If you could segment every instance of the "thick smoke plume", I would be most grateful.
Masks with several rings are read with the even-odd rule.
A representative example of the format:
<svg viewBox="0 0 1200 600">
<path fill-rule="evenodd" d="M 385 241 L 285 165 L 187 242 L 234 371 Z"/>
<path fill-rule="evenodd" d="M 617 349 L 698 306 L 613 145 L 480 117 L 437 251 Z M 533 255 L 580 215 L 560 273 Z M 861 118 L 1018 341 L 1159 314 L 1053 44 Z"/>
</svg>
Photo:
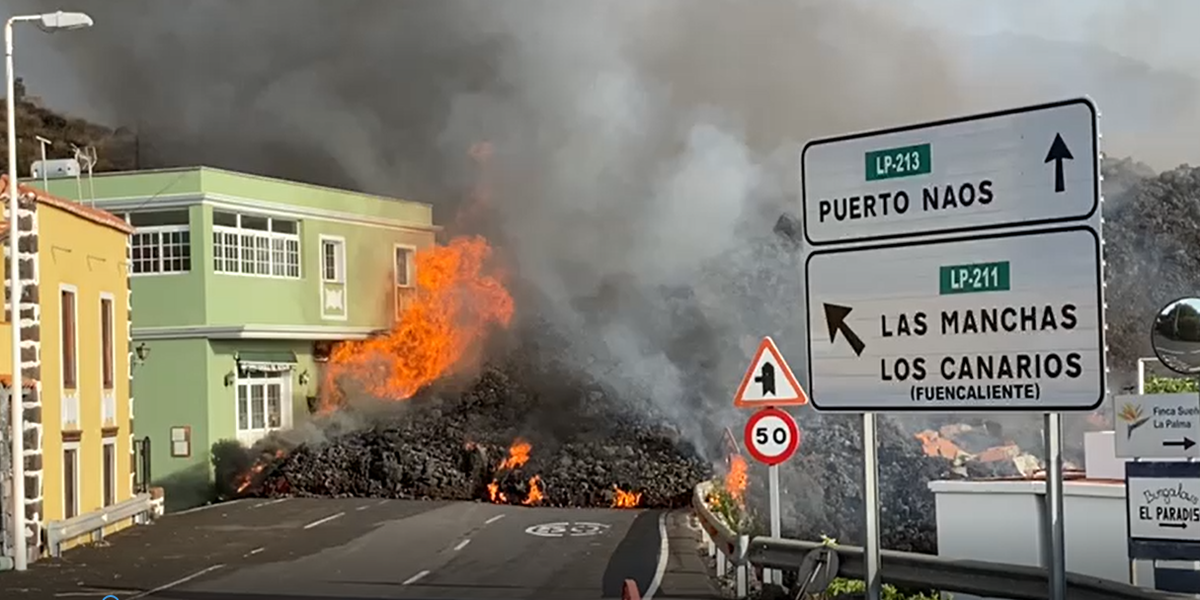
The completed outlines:
<svg viewBox="0 0 1200 600">
<path fill-rule="evenodd" d="M 798 145 L 812 137 L 997 107 L 967 90 L 1032 90 L 1062 74 L 1034 68 L 1019 71 L 1020 81 L 998 81 L 994 73 L 972 73 L 954 60 L 968 43 L 900 20 L 889 3 L 703 0 L 503 1 L 110 0 L 88 5 L 97 27 L 57 37 L 96 110 L 140 133 L 143 166 L 200 163 L 432 202 L 446 218 L 474 181 L 467 149 L 480 139 L 492 142 L 494 237 L 516 265 L 518 318 L 539 320 L 562 340 L 544 355 L 670 418 L 704 450 L 717 440 L 718 426 L 739 424 L 729 399 L 758 337 L 771 333 L 804 382 L 801 282 L 796 254 L 770 232 L 781 212 L 795 211 Z"/>
</svg>

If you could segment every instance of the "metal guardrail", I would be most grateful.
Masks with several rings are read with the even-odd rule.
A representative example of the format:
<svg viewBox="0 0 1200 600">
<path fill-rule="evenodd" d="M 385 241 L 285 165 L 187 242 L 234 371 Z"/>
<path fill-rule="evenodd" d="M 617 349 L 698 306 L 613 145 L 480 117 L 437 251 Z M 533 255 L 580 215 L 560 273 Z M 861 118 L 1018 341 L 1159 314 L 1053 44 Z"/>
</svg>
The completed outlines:
<svg viewBox="0 0 1200 600">
<path fill-rule="evenodd" d="M 1049 588 L 1047 568 L 969 560 L 956 560 L 938 556 L 882 550 L 881 575 L 884 582 L 902 588 L 934 590 L 1013 600 L 1046 600 Z M 807 556 L 822 549 L 836 552 L 837 576 L 861 580 L 865 578 L 865 561 L 863 548 L 759 536 L 749 540 L 748 547 L 738 557 L 736 541 L 732 547 L 729 542 L 737 539 L 736 534 L 713 513 L 704 501 L 713 484 L 705 482 L 697 486 L 693 500 L 693 507 L 703 527 L 718 550 L 736 564 L 748 563 L 759 567 L 789 571 L 799 571 Z M 1067 573 L 1067 595 L 1073 600 L 1170 600 L 1194 597 L 1141 588 L 1118 582 L 1072 573 Z M 739 595 L 744 595 L 743 588 L 739 586 Z"/>
<path fill-rule="evenodd" d="M 129 519 L 154 513 L 154 505 L 150 493 L 143 493 L 98 511 L 51 523 L 46 526 L 48 549 L 53 557 L 61 556 L 61 548 L 64 543 L 82 536 L 102 532 L 104 527 Z"/>
</svg>

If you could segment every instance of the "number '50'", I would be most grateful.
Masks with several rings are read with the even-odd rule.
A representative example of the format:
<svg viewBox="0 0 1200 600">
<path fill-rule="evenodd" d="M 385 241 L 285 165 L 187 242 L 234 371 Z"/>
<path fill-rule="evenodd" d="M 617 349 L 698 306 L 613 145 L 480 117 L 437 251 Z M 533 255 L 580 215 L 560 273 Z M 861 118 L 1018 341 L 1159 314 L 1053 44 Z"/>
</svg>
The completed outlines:
<svg viewBox="0 0 1200 600">
<path fill-rule="evenodd" d="M 772 430 L 766 427 L 759 427 L 755 429 L 755 439 L 758 444 L 765 444 L 771 441 L 777 444 L 783 444 L 787 441 L 788 432 L 781 428 L 775 428 Z"/>
</svg>

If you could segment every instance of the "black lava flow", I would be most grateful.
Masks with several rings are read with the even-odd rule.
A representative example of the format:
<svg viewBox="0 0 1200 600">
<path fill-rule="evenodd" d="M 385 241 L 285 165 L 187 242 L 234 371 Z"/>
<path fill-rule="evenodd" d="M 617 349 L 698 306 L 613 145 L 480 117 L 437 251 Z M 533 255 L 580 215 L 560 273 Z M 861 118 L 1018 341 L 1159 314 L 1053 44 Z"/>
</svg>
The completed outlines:
<svg viewBox="0 0 1200 600">
<path fill-rule="evenodd" d="M 223 470 L 235 480 L 226 493 L 269 497 L 282 496 L 351 497 L 493 501 L 492 483 L 507 504 L 521 504 L 528 498 L 533 484 L 542 495 L 537 506 L 612 507 L 618 490 L 640 494 L 638 507 L 680 507 L 688 504 L 695 484 L 711 477 L 711 466 L 669 427 L 626 414 L 593 393 L 537 395 L 517 384 L 504 370 L 490 368 L 465 393 L 416 398 L 357 417 L 344 414 L 326 424 L 319 439 L 290 445 L 283 436 L 266 439 Z M 518 440 L 530 444 L 527 462 L 511 468 L 502 465 L 509 456 L 509 450 Z M 247 486 L 237 493 L 237 483 L 250 472 Z"/>
</svg>

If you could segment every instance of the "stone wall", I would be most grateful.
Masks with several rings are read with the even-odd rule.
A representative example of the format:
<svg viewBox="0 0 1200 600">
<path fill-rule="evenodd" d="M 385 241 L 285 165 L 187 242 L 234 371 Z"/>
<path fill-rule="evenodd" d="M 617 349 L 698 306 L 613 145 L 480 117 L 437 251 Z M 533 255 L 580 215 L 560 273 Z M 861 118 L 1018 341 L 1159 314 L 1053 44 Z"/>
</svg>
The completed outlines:
<svg viewBox="0 0 1200 600">
<path fill-rule="evenodd" d="M 23 384 L 25 497 L 26 535 L 31 560 L 40 555 L 40 547 L 43 510 L 43 426 L 41 397 L 40 326 L 37 202 L 33 194 L 23 194 L 20 198 L 17 217 L 18 272 L 22 282 L 22 293 L 19 302 L 19 322 L 13 325 L 20 328 L 22 340 L 20 353 Z M 11 310 L 12 294 L 7 276 L 4 281 L 6 314 Z M 3 198 L 6 220 L 11 221 L 7 208 L 7 193 Z M 11 260 L 5 243 L 5 263 L 7 268 Z"/>
</svg>

